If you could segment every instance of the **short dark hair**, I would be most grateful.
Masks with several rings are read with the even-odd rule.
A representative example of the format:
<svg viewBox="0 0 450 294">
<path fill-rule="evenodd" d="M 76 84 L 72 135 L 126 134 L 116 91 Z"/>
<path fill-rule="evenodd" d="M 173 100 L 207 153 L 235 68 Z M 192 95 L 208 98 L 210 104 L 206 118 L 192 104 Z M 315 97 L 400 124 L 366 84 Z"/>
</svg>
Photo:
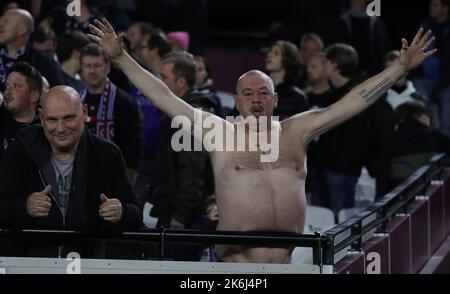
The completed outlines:
<svg viewBox="0 0 450 294">
<path fill-rule="evenodd" d="M 103 50 L 102 47 L 95 43 L 89 43 L 89 44 L 83 47 L 81 51 L 80 58 L 80 62 L 82 62 L 83 58 L 86 56 L 103 57 L 106 63 L 109 63 L 109 59 L 108 57 Z"/>
<path fill-rule="evenodd" d="M 318 34 L 312 33 L 307 33 L 302 36 L 300 42 L 300 48 L 305 47 L 308 42 L 315 42 L 320 46 L 321 50 L 323 50 L 324 44 L 322 39 Z"/>
<path fill-rule="evenodd" d="M 200 56 L 195 56 L 194 59 L 197 62 L 202 62 L 204 65 L 206 73 L 207 73 L 207 77 L 205 78 L 209 79 L 207 78 L 212 78 L 212 73 L 210 68 L 204 57 Z"/>
<path fill-rule="evenodd" d="M 54 30 L 48 27 L 39 27 L 33 32 L 32 36 L 32 40 L 35 42 L 39 43 L 43 43 L 46 41 L 51 40 L 55 41 L 56 40 L 56 36 Z"/>
<path fill-rule="evenodd" d="M 167 54 L 171 52 L 171 46 L 170 42 L 162 30 L 158 29 L 153 29 L 150 34 L 150 37 L 147 43 L 148 48 L 151 50 L 157 48 L 158 50 L 159 55 L 162 59 Z"/>
<path fill-rule="evenodd" d="M 192 88 L 194 87 L 196 80 L 196 64 L 194 59 L 192 55 L 186 52 L 173 52 L 166 55 L 163 59 L 163 63 L 167 64 L 172 62 L 173 66 L 173 72 L 176 78 L 184 77 L 189 87 Z"/>
<path fill-rule="evenodd" d="M 60 35 L 58 39 L 58 44 L 56 52 L 60 62 L 64 62 L 70 58 L 74 50 L 80 50 L 88 44 L 90 43 L 89 38 L 84 34 L 78 31 L 72 30 L 67 30 Z"/>
<path fill-rule="evenodd" d="M 400 124 L 406 120 L 404 119 L 411 118 L 418 118 L 422 115 L 426 115 L 430 117 L 431 117 L 431 111 L 427 105 L 421 101 L 415 100 L 413 101 L 409 101 L 402 104 L 396 108 L 395 113 L 396 120 L 397 124 Z"/>
<path fill-rule="evenodd" d="M 358 55 L 355 49 L 350 45 L 342 43 L 336 43 L 326 48 L 325 52 L 326 58 L 332 62 L 337 64 L 337 67 L 341 74 L 342 75 L 350 79 L 354 73 L 357 69 L 359 60 L 358 59 Z"/>
<path fill-rule="evenodd" d="M 8 73 L 8 75 L 12 73 L 13 72 L 19 73 L 24 76 L 25 76 L 27 84 L 32 91 L 38 91 L 40 97 L 41 93 L 42 95 L 43 85 L 43 81 L 41 73 L 35 68 L 28 63 L 26 62 L 16 62 L 10 69 Z"/>
<path fill-rule="evenodd" d="M 129 27 L 137 26 L 138 27 L 141 34 L 144 35 L 149 35 L 154 28 L 155 28 L 151 23 L 145 22 L 133 22 Z"/>
</svg>

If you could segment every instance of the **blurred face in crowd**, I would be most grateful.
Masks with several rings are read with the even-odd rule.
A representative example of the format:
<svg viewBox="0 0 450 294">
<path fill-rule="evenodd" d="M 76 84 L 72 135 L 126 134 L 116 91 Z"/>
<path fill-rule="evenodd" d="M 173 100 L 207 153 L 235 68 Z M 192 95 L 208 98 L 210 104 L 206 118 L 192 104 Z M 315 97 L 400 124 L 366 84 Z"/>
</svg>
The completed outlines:
<svg viewBox="0 0 450 294">
<path fill-rule="evenodd" d="M 81 104 L 80 95 L 73 89 L 66 86 L 58 86 L 49 90 L 49 91 L 42 101 L 42 108 L 40 112 L 40 118 L 44 132 L 55 154 L 67 153 L 72 151 L 76 148 L 81 137 L 84 131 L 84 123 L 87 112 L 87 108 Z"/>
<path fill-rule="evenodd" d="M 318 83 L 322 81 L 328 77 L 326 67 L 326 59 L 323 57 L 317 56 L 313 56 L 309 61 L 307 65 L 307 72 L 308 80 L 311 84 L 315 84 Z"/>
<path fill-rule="evenodd" d="M 271 72 L 275 72 L 279 71 L 283 69 L 282 60 L 282 51 L 280 47 L 276 45 L 272 46 L 266 57 L 265 62 L 265 67 L 267 71 Z"/>
<path fill-rule="evenodd" d="M 203 61 L 199 60 L 196 60 L 196 84 L 199 86 L 201 86 L 207 81 L 208 77 L 208 73 L 206 69 L 206 67 Z"/>
<path fill-rule="evenodd" d="M 87 55 L 82 57 L 81 64 L 81 74 L 86 83 L 89 88 L 96 89 L 103 88 L 104 84 L 106 83 L 107 77 L 110 71 L 110 63 L 106 61 L 103 56 L 95 56 Z"/>
<path fill-rule="evenodd" d="M 441 0 L 431 0 L 430 3 L 429 9 L 430 11 L 430 17 L 436 20 L 443 20 L 448 18 L 448 12 L 449 14 L 448 7 L 449 6 L 445 6 L 442 2 Z"/>
<path fill-rule="evenodd" d="M 161 75 L 161 79 L 173 93 L 179 97 L 181 97 L 186 93 L 183 93 L 183 82 L 181 78 L 177 78 L 173 72 L 174 63 L 169 62 L 162 64 Z"/>
<path fill-rule="evenodd" d="M 133 51 L 134 51 L 140 47 L 146 40 L 144 40 L 144 35 L 142 34 L 140 29 L 138 25 L 132 25 L 127 29 L 126 36 L 130 43 L 130 50 Z"/>
<path fill-rule="evenodd" d="M 26 82 L 26 77 L 20 73 L 16 72 L 11 72 L 6 79 L 4 95 L 4 105 L 7 110 L 14 116 L 29 110 L 32 104 L 37 104 L 39 97 L 39 91 L 32 91 Z"/>
<path fill-rule="evenodd" d="M 273 111 L 278 101 L 278 95 L 274 91 L 274 87 L 270 78 L 266 75 L 262 73 L 254 73 L 243 77 L 238 81 L 237 90 L 236 88 L 237 94 L 235 95 L 236 107 L 240 114 L 245 118 L 249 116 L 253 116 L 258 119 L 261 116 L 265 116 L 269 117 L 273 115 Z"/>
<path fill-rule="evenodd" d="M 312 56 L 322 50 L 321 46 L 318 42 L 310 40 L 305 43 L 304 46 L 300 47 L 299 51 L 301 63 L 306 65 L 309 61 Z"/>
<path fill-rule="evenodd" d="M 45 55 L 51 58 L 55 52 L 56 48 L 56 42 L 53 40 L 47 40 L 41 43 L 35 42 L 33 42 L 33 48 L 39 51 Z"/>
<path fill-rule="evenodd" d="M 0 18 L 0 44 L 7 44 L 16 40 L 21 33 L 23 33 L 24 27 L 23 23 L 22 23 L 20 15 L 15 10 L 7 10 Z"/>
</svg>

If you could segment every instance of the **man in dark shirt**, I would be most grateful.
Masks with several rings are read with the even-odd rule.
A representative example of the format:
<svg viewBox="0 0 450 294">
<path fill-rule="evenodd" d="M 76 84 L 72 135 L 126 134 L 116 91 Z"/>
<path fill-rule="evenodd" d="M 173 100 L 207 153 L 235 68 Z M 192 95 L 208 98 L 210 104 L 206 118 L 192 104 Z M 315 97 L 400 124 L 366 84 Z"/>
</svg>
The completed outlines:
<svg viewBox="0 0 450 294">
<path fill-rule="evenodd" d="M 4 90 L 4 83 L 9 70 L 17 61 L 26 61 L 36 68 L 48 81 L 51 87 L 63 83 L 61 71 L 57 63 L 53 60 L 32 48 L 29 40 L 34 27 L 34 19 L 28 11 L 21 9 L 8 9 L 0 18 L 0 90 Z"/>
<path fill-rule="evenodd" d="M 82 101 L 88 106 L 88 129 L 93 133 L 105 138 L 110 141 L 115 143 L 122 151 L 127 165 L 127 170 L 130 182 L 134 182 L 136 175 L 136 170 L 138 162 L 141 156 L 141 143 L 140 114 L 137 104 L 123 91 L 115 86 L 108 78 L 108 74 L 110 71 L 110 62 L 104 54 L 101 48 L 95 44 L 88 44 L 81 52 L 81 74 L 86 83 L 87 90 L 81 94 Z"/>
<path fill-rule="evenodd" d="M 0 160 L 4 152 L 8 146 L 16 137 L 18 129 L 28 126 L 37 122 L 36 110 L 42 91 L 42 76 L 35 68 L 24 62 L 17 62 L 11 69 L 6 79 L 4 97 L 4 102 L 0 109 Z"/>
</svg>

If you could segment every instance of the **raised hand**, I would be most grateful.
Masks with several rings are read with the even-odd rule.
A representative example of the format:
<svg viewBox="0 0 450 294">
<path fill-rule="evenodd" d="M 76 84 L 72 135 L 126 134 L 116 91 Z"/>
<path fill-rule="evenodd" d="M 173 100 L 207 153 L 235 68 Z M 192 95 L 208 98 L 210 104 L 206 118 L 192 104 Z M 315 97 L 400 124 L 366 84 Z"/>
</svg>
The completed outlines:
<svg viewBox="0 0 450 294">
<path fill-rule="evenodd" d="M 122 206 L 121 202 L 117 199 L 113 198 L 114 199 L 109 199 L 104 193 L 100 194 L 101 204 L 99 209 L 99 213 L 100 217 L 104 219 L 106 221 L 111 223 L 115 223 L 119 222 L 122 218 Z"/>
<path fill-rule="evenodd" d="M 51 187 L 49 184 L 43 191 L 37 192 L 32 193 L 27 199 L 26 203 L 26 207 L 28 215 L 34 218 L 43 217 L 47 217 L 51 207 L 51 201 L 49 197 L 47 196 L 50 192 L 51 191 Z"/>
<path fill-rule="evenodd" d="M 425 29 L 420 28 L 410 46 L 407 40 L 403 38 L 402 41 L 402 47 L 400 52 L 399 63 L 404 66 L 407 71 L 417 68 L 426 58 L 436 53 L 437 49 L 429 50 L 428 49 L 435 39 L 430 30 L 423 34 Z"/>
<path fill-rule="evenodd" d="M 100 22 L 98 19 L 94 20 L 94 24 L 88 24 L 92 34 L 86 34 L 91 40 L 97 43 L 102 47 L 104 51 L 109 57 L 113 59 L 118 57 L 122 54 L 124 50 L 123 43 L 123 39 L 124 33 L 117 35 L 114 30 L 110 23 L 104 18 Z"/>
</svg>

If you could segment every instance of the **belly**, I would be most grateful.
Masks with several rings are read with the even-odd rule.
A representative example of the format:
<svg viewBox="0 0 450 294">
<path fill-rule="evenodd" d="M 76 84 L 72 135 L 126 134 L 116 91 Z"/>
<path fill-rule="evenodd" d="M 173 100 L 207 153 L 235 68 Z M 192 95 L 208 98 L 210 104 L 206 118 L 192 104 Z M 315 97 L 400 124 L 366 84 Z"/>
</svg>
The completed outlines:
<svg viewBox="0 0 450 294">
<path fill-rule="evenodd" d="M 281 168 L 269 171 L 257 170 L 241 171 L 238 175 L 234 175 L 230 177 L 225 177 L 226 181 L 219 181 L 216 192 L 219 210 L 219 230 L 258 231 L 283 231 L 301 233 L 303 229 L 306 203 L 304 189 L 304 180 L 293 170 L 289 168 Z"/>
</svg>

